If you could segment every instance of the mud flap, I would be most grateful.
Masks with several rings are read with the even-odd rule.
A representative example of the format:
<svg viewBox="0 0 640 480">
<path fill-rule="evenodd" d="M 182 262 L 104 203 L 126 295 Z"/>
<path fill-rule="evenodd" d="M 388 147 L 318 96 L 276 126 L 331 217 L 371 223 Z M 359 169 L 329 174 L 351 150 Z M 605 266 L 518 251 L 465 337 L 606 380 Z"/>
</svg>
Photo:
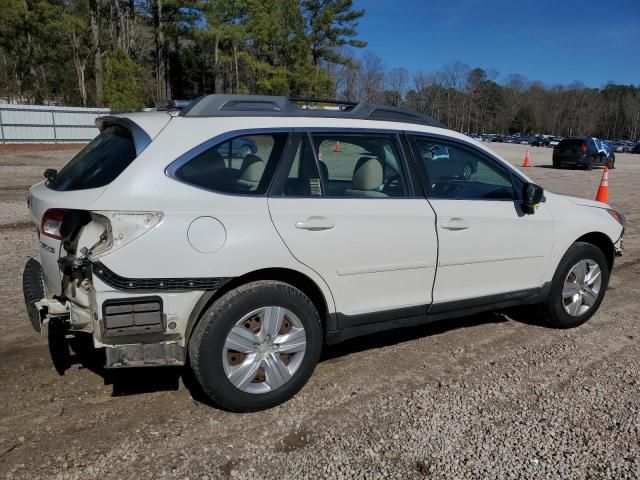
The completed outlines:
<svg viewBox="0 0 640 480">
<path fill-rule="evenodd" d="M 39 262 L 31 257 L 26 264 L 23 273 L 23 290 L 26 306 L 30 321 L 36 332 L 40 333 L 42 329 L 41 318 L 39 310 L 34 303 L 41 300 L 45 297 L 42 268 Z"/>
</svg>

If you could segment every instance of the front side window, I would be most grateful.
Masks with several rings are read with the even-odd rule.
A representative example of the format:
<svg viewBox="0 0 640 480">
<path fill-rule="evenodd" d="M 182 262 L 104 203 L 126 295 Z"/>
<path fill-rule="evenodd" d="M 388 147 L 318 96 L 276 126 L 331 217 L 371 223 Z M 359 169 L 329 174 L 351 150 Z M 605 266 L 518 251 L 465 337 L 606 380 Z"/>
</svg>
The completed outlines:
<svg viewBox="0 0 640 480">
<path fill-rule="evenodd" d="M 407 197 L 409 192 L 400 154 L 400 149 L 395 136 L 391 134 L 312 134 L 313 148 L 318 161 L 318 168 L 324 197 L 381 198 Z"/>
<path fill-rule="evenodd" d="M 87 189 L 102 187 L 112 182 L 136 157 L 136 152 L 134 143 L 130 133 L 125 127 L 113 125 L 106 128 L 86 146 L 68 163 L 58 172 L 55 180 L 47 182 L 48 187 L 58 191 L 67 191 Z"/>
<path fill-rule="evenodd" d="M 265 195 L 287 140 L 287 133 L 269 133 L 263 134 L 238 136 L 213 146 L 192 158 L 175 170 L 174 177 L 185 182 L 206 189 L 224 193 L 244 195 Z"/>
<path fill-rule="evenodd" d="M 414 137 L 415 145 L 430 184 L 430 196 L 434 198 L 494 200 L 511 199 L 515 198 L 511 176 L 508 170 L 494 161 L 469 148 L 459 145 L 425 137 Z"/>
</svg>

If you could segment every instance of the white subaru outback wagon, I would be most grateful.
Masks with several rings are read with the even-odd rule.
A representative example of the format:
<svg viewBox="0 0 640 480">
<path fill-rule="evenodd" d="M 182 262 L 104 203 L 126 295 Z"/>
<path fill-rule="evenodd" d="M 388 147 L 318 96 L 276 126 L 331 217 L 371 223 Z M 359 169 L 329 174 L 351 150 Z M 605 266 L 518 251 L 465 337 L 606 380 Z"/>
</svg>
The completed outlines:
<svg viewBox="0 0 640 480">
<path fill-rule="evenodd" d="M 519 305 L 536 305 L 551 325 L 562 328 L 579 326 L 594 314 L 603 299 L 616 253 L 622 253 L 623 215 L 605 204 L 546 192 L 481 144 L 417 112 L 379 105 L 342 103 L 338 109 L 303 108 L 285 97 L 210 95 L 196 100 L 183 110 L 106 116 L 97 120 L 101 133 L 58 172 L 47 170 L 46 180 L 31 187 L 27 203 L 37 231 L 41 260 L 29 259 L 23 277 L 26 304 L 33 326 L 63 329 L 65 337 L 90 336 L 96 349 L 104 349 L 107 368 L 188 364 L 205 393 L 220 407 L 237 411 L 257 410 L 280 404 L 293 396 L 311 376 L 324 345 L 374 332 Z"/>
</svg>

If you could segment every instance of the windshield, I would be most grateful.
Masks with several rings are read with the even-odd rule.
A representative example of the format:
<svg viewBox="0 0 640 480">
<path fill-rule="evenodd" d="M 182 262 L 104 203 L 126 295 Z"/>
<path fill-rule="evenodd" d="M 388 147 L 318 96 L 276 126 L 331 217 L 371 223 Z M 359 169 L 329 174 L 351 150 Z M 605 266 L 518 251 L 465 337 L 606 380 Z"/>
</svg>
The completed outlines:
<svg viewBox="0 0 640 480">
<path fill-rule="evenodd" d="M 117 177 L 136 157 L 135 147 L 129 131 L 123 127 L 115 125 L 106 128 L 84 148 L 68 163 L 60 170 L 54 180 L 47 183 L 48 187 L 58 191 L 66 191 L 97 188 L 107 185 Z"/>
</svg>

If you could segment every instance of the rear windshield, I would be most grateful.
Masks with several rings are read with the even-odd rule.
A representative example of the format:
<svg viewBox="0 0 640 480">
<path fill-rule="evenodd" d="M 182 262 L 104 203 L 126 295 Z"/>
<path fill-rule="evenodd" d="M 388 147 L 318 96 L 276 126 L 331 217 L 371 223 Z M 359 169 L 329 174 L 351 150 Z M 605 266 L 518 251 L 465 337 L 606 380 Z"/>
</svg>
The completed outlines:
<svg viewBox="0 0 640 480">
<path fill-rule="evenodd" d="M 558 145 L 557 146 L 558 149 L 578 149 L 584 144 L 584 140 L 582 139 L 565 139 L 561 141 L 560 141 Z"/>
<path fill-rule="evenodd" d="M 67 191 L 96 188 L 104 186 L 113 181 L 136 157 L 135 147 L 129 131 L 125 128 L 113 125 L 106 128 L 59 171 L 54 182 L 50 181 L 46 184 L 51 188 L 58 191 Z"/>
</svg>

